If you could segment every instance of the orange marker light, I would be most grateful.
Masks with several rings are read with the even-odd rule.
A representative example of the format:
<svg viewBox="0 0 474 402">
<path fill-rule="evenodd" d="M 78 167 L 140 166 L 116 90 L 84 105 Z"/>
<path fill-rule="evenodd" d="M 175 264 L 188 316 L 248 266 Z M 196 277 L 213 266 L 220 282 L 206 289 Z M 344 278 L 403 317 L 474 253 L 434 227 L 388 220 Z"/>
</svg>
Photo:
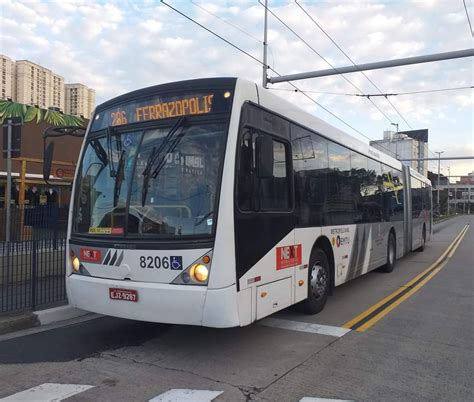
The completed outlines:
<svg viewBox="0 0 474 402">
<path fill-rule="evenodd" d="M 210 257 L 206 255 L 206 257 L 205 255 L 202 259 L 202 261 L 204 264 L 208 264 L 210 261 Z"/>
</svg>

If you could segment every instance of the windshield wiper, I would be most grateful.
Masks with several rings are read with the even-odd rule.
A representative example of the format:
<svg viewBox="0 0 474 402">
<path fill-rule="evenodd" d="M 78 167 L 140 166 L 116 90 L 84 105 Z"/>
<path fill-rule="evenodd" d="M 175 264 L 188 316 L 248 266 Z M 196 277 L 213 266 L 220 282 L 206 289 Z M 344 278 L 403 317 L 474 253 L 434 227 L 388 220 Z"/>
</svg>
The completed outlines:
<svg viewBox="0 0 474 402">
<path fill-rule="evenodd" d="M 120 194 L 121 186 L 124 176 L 125 154 L 125 150 L 122 150 L 120 156 L 118 163 L 118 166 L 115 178 L 114 191 L 114 198 L 113 203 L 114 209 L 117 205 Z"/>
<path fill-rule="evenodd" d="M 104 149 L 103 147 L 98 140 L 93 140 L 89 143 L 95 152 L 98 158 L 105 167 L 108 163 L 108 159 L 107 154 Z"/>
<path fill-rule="evenodd" d="M 213 215 L 214 211 L 215 210 L 212 210 L 210 211 L 199 219 L 200 220 L 195 221 L 194 227 L 201 225 L 206 219 Z"/>
<path fill-rule="evenodd" d="M 174 149 L 176 145 L 176 140 L 171 144 L 158 165 L 157 169 L 154 170 L 152 174 L 150 174 L 153 166 L 161 154 L 172 138 L 184 121 L 184 117 L 180 117 L 173 126 L 167 134 L 160 145 L 156 151 L 155 146 L 151 153 L 144 170 L 142 174 L 144 177 L 142 191 L 142 207 L 144 207 L 149 187 L 149 180 L 151 175 L 154 179 L 158 173 L 156 171 L 163 163 L 166 157 L 167 153 L 169 153 L 173 144 L 175 144 L 173 148 Z"/>
<path fill-rule="evenodd" d="M 115 169 L 115 164 L 113 159 L 112 138 L 114 131 L 113 127 L 108 126 L 106 130 L 107 155 L 108 156 L 109 164 L 110 177 L 116 177 L 117 173 Z M 116 138 L 115 143 L 116 141 L 116 147 L 117 151 L 121 152 L 121 141 L 119 142 Z"/>
</svg>

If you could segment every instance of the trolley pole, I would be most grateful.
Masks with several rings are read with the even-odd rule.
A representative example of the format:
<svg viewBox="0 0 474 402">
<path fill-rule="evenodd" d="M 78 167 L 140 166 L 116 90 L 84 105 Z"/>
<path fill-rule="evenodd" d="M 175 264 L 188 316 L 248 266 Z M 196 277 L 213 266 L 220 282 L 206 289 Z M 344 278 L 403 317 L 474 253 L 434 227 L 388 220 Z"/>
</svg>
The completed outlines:
<svg viewBox="0 0 474 402">
<path fill-rule="evenodd" d="M 263 71 L 262 84 L 263 88 L 267 88 L 268 78 L 267 72 L 268 68 L 267 63 L 267 33 L 268 11 L 268 0 L 265 0 L 264 9 L 265 7 L 264 16 L 264 30 L 263 51 Z"/>
<path fill-rule="evenodd" d="M 434 152 L 438 154 L 438 171 L 437 190 L 437 206 L 439 216 L 441 214 L 440 205 L 440 164 L 440 155 L 445 152 L 443 151 L 436 151 Z"/>
</svg>

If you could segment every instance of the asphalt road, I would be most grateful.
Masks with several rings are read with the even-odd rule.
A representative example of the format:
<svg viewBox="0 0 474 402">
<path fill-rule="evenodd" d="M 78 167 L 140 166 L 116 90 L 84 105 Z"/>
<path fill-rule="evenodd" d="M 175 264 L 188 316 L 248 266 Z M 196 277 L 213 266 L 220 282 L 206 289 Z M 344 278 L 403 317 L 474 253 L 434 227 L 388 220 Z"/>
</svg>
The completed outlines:
<svg viewBox="0 0 474 402">
<path fill-rule="evenodd" d="M 399 261 L 395 271 L 390 274 L 373 272 L 337 288 L 323 312 L 315 316 L 305 316 L 290 308 L 271 317 L 289 324 L 289 329 L 277 328 L 268 320 L 247 327 L 221 330 L 197 327 L 143 323 L 106 317 L 38 333 L 11 338 L 0 336 L 0 399 L 46 383 L 90 385 L 89 389 L 78 389 L 67 401 L 147 401 L 162 394 L 161 400 L 182 400 L 183 391 L 169 391 L 180 389 L 219 391 L 200 400 L 230 401 L 251 400 L 274 401 L 300 401 L 303 397 L 355 400 L 438 400 L 461 401 L 474 400 L 474 308 L 474 218 L 463 216 L 442 223 L 423 253 L 412 253 Z M 433 263 L 453 241 L 467 223 L 471 226 L 455 251 L 439 272 L 414 293 L 364 332 L 351 331 L 340 337 L 310 332 L 312 327 L 301 323 L 333 326 L 338 328 L 391 293 L 402 287 Z M 294 329 L 308 328 L 308 333 Z"/>
</svg>

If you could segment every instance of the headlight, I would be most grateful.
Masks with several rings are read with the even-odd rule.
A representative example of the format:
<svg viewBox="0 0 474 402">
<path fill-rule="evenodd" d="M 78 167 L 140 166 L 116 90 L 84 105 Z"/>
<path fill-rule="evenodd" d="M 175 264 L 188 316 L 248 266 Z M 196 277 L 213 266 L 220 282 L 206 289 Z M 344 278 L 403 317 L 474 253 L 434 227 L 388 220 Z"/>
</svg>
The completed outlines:
<svg viewBox="0 0 474 402">
<path fill-rule="evenodd" d="M 204 265 L 200 264 L 194 264 L 190 272 L 191 275 L 194 280 L 201 282 L 206 282 L 208 278 L 209 272 L 208 268 Z"/>
<path fill-rule="evenodd" d="M 196 285 L 200 286 L 207 285 L 209 280 L 211 266 L 210 265 L 212 258 L 212 251 L 210 250 L 204 255 L 193 261 L 191 264 L 187 265 L 186 269 L 177 275 L 177 277 L 170 283 L 180 285 Z"/>
<path fill-rule="evenodd" d="M 72 267 L 75 272 L 78 272 L 80 268 L 80 259 L 79 261 L 78 257 L 73 257 L 72 262 Z"/>
</svg>

